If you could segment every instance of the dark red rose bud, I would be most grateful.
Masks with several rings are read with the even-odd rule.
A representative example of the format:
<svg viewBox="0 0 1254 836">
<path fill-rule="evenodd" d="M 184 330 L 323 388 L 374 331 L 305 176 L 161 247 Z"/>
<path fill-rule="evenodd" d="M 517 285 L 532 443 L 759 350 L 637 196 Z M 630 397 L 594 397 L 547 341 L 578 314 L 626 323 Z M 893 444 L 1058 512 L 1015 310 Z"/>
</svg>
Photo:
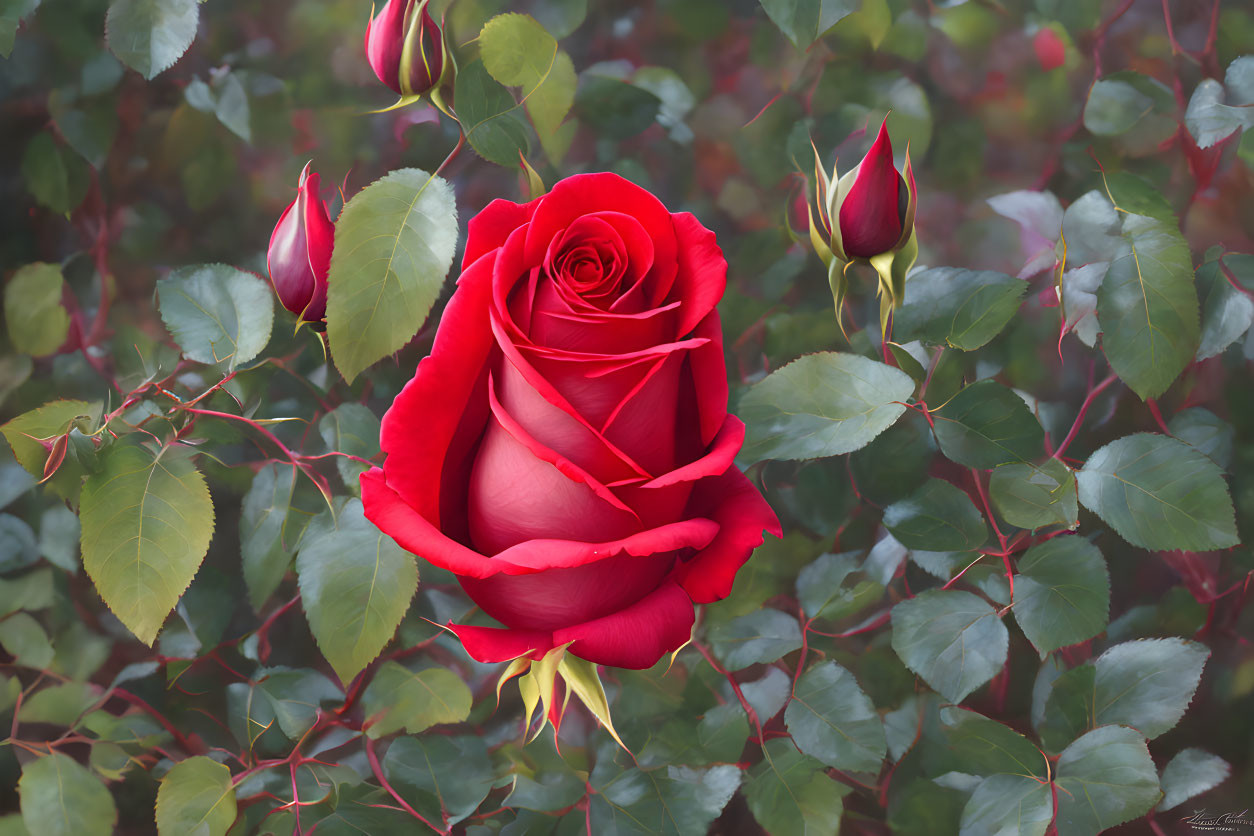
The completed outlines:
<svg viewBox="0 0 1254 836">
<path fill-rule="evenodd" d="M 300 176 L 297 197 L 283 212 L 272 234 L 267 255 L 267 267 L 275 291 L 284 307 L 305 322 L 321 322 L 325 316 L 327 293 L 327 279 L 334 241 L 334 228 L 324 204 L 319 197 L 319 174 L 310 172 L 308 163 Z"/>
<path fill-rule="evenodd" d="M 443 73 L 445 59 L 442 32 L 428 12 L 429 0 L 387 0 L 379 14 L 368 23 L 365 35 L 365 50 L 369 63 L 380 80 L 396 93 L 403 96 L 422 95 L 437 86 Z"/>
<path fill-rule="evenodd" d="M 856 171 L 853 181 L 839 206 L 839 220 L 842 245 L 845 253 L 851 258 L 867 258 L 891 251 L 898 246 L 902 235 L 909 195 L 906 183 L 894 166 L 892 147 L 885 121 L 874 143 Z"/>
<path fill-rule="evenodd" d="M 1047 72 L 1064 65 L 1066 57 L 1066 47 L 1059 35 L 1051 28 L 1046 27 L 1039 30 L 1034 37 L 1033 46 L 1041 68 Z"/>
</svg>

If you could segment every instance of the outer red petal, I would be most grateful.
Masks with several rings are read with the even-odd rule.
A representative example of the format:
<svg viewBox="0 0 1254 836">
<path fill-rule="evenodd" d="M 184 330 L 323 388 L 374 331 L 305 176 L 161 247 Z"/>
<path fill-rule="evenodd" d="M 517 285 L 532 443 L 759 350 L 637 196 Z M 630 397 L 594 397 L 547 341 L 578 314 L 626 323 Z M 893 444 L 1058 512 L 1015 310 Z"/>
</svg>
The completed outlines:
<svg viewBox="0 0 1254 836">
<path fill-rule="evenodd" d="M 469 625 L 460 625 L 450 622 L 446 625 L 456 634 L 471 657 L 482 663 L 496 663 L 511 660 L 532 652 L 532 658 L 538 659 L 552 648 L 552 636 L 548 632 L 485 627 Z"/>
<path fill-rule="evenodd" d="M 705 227 L 690 213 L 676 213 L 672 218 L 678 241 L 678 256 L 679 268 L 670 298 L 682 300 L 681 316 L 678 336 L 686 336 L 716 307 L 726 288 L 727 263 L 714 233 Z"/>
<path fill-rule="evenodd" d="M 651 668 L 664 654 L 675 651 L 689 639 L 694 621 L 694 610 L 687 594 L 672 581 L 668 581 L 651 594 L 626 609 L 595 620 L 554 631 L 553 636 L 554 646 L 574 641 L 569 651 L 579 657 L 595 663 L 630 669 Z"/>
<path fill-rule="evenodd" d="M 720 525 L 719 534 L 708 546 L 678 570 L 679 582 L 696 603 L 706 603 L 722 599 L 730 594 L 737 571 L 747 560 L 755 548 L 763 542 L 763 529 L 778 537 L 783 534 L 778 518 L 754 485 L 734 466 L 719 476 L 697 482 L 689 507 L 689 513 L 707 514 Z"/>
<path fill-rule="evenodd" d="M 310 173 L 301 186 L 304 203 L 304 229 L 307 246 L 307 258 L 314 282 L 312 294 L 301 316 L 303 320 L 310 322 L 322 321 L 325 317 L 327 294 L 327 280 L 334 242 L 334 227 L 325 205 L 319 196 L 320 179 L 318 173 Z"/>
<path fill-rule="evenodd" d="M 493 354 L 493 338 L 487 323 L 494 254 L 472 263 L 463 273 L 443 315 L 430 356 L 420 361 L 415 375 L 396 398 L 382 420 L 381 447 L 388 454 L 383 467 L 388 486 L 438 528 L 452 523 L 455 517 L 464 517 L 465 485 L 470 469 L 467 457 L 488 416 L 486 388 L 489 363 Z"/>
<path fill-rule="evenodd" d="M 529 222 L 543 196 L 525 204 L 518 204 L 502 199 L 495 199 L 469 221 L 466 245 L 462 265 L 463 270 L 486 254 L 503 246 L 509 235 L 521 226 Z"/>
<path fill-rule="evenodd" d="M 380 12 L 368 25 L 365 35 L 365 50 L 368 61 L 377 76 L 382 82 L 399 95 L 401 94 L 399 71 L 404 38 L 405 11 L 408 0 L 387 0 Z"/>
<path fill-rule="evenodd" d="M 868 258 L 891 250 L 901 236 L 900 191 L 904 182 L 894 166 L 891 143 L 885 122 L 870 150 L 862 161 L 855 179 L 839 210 L 839 219 L 843 249 L 851 257 Z"/>
</svg>

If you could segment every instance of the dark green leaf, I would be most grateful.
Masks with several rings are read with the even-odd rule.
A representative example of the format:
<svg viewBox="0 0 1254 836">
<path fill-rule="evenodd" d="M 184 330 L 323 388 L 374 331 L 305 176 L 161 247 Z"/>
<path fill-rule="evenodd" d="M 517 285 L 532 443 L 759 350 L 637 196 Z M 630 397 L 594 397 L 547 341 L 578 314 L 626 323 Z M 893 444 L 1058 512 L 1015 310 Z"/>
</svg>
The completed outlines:
<svg viewBox="0 0 1254 836">
<path fill-rule="evenodd" d="M 269 341 L 273 322 L 273 294 L 268 284 L 257 276 L 223 264 L 211 264 L 182 268 L 157 283 L 160 312 L 163 320 L 188 359 L 207 364 L 225 363 L 232 369 L 255 358 Z"/>
<path fill-rule="evenodd" d="M 1021 774 L 995 774 L 982 781 L 969 798 L 962 812 L 960 836 L 984 836 L 988 834 L 1014 834 L 1018 836 L 1044 836 L 1053 818 L 1053 797 L 1049 783 Z"/>
<path fill-rule="evenodd" d="M 1110 601 L 1110 582 L 1105 562 L 1100 551 L 1084 538 L 1075 535 L 1056 537 L 1029 549 L 1018 561 L 1018 574 L 1015 578 L 1013 613 L 1020 627 L 1042 657 L 1055 649 L 1090 639 L 1106 628 Z"/>
<path fill-rule="evenodd" d="M 272 462 L 262 467 L 257 473 L 242 503 L 240 531 L 243 574 L 249 593 L 249 600 L 254 609 L 259 611 L 274 592 L 289 568 L 302 534 L 312 517 L 311 513 L 293 505 L 294 493 L 301 477 L 294 466 Z"/>
<path fill-rule="evenodd" d="M 106 33 L 109 47 L 118 58 L 149 80 L 175 63 L 191 45 L 197 32 L 199 7 L 197 0 L 112 0 L 106 19 Z"/>
<path fill-rule="evenodd" d="M 843 18 L 858 11 L 861 6 L 854 0 L 760 0 L 761 4 L 771 19 L 798 49 L 803 51 Z"/>
<path fill-rule="evenodd" d="M 315 724 L 320 709 L 324 703 L 341 701 L 343 696 L 337 687 L 325 676 L 311 669 L 294 669 L 277 667 L 258 670 L 254 675 L 252 700 L 254 705 L 259 698 L 268 701 L 270 712 L 286 737 L 294 741 L 300 740 Z"/>
<path fill-rule="evenodd" d="M 32 564 L 39 558 L 38 547 L 34 532 L 24 520 L 8 514 L 0 514 L 0 571 L 6 572 L 23 568 Z"/>
<path fill-rule="evenodd" d="M 657 117 L 662 101 L 652 92 L 619 79 L 589 71 L 581 76 L 576 98 L 577 109 L 583 119 L 599 133 L 611 139 L 622 140 L 635 136 L 653 124 Z"/>
<path fill-rule="evenodd" d="M 887 505 L 910 494 L 926 481 L 928 468 L 935 446 L 933 435 L 922 415 L 913 412 L 904 416 L 865 447 L 849 455 L 849 466 L 859 493 L 868 500 L 879 505 Z M 840 476 L 848 478 L 842 469 Z"/>
<path fill-rule="evenodd" d="M 1171 91 L 1162 83 L 1135 72 L 1119 72 L 1095 82 L 1090 90 L 1084 110 L 1083 119 L 1086 129 L 1097 136 L 1114 136 L 1126 133 L 1150 113 L 1156 110 L 1169 113 L 1175 104 Z"/>
<path fill-rule="evenodd" d="M 1173 757 L 1162 770 L 1160 781 L 1164 796 L 1158 806 L 1158 811 L 1167 811 L 1217 786 L 1228 778 L 1232 768 L 1222 758 L 1200 749 L 1190 747 L 1182 750 Z"/>
<path fill-rule="evenodd" d="M 14 44 L 16 29 L 22 20 L 28 18 L 38 7 L 40 0 L 5 0 L 0 6 L 0 58 L 9 58 Z"/>
<path fill-rule="evenodd" d="M 732 764 L 701 769 L 679 766 L 669 766 L 647 771 L 630 766 L 630 757 L 611 741 L 599 748 L 596 765 L 588 781 L 597 792 L 592 798 L 588 818 L 590 830 L 600 836 L 625 836 L 639 834 L 660 834 L 678 836 L 705 832 L 709 825 L 721 812 L 738 788 L 742 777 L 740 769 Z"/>
<path fill-rule="evenodd" d="M 393 661 L 387 661 L 379 668 L 363 696 L 362 701 L 368 720 L 366 735 L 376 739 L 402 729 L 414 735 L 434 725 L 461 722 L 469 715 L 472 699 L 471 691 L 458 675 L 445 668 L 433 667 L 414 672 Z"/>
<path fill-rule="evenodd" d="M 60 269 L 56 264 L 34 263 L 21 267 L 9 281 L 4 290 L 5 322 L 9 339 L 18 351 L 37 356 L 52 354 L 65 342 L 69 327 L 69 316 L 62 303 L 64 283 Z"/>
<path fill-rule="evenodd" d="M 908 497 L 885 508 L 883 521 L 885 526 L 905 548 L 932 551 L 968 551 L 982 547 L 989 534 L 982 516 L 965 492 L 946 481 L 933 478 Z"/>
<path fill-rule="evenodd" d="M 1008 463 L 1031 460 L 1042 455 L 1044 433 L 1038 421 L 1021 397 L 1007 387 L 987 379 L 966 387 L 933 414 L 935 434 L 942 452 L 951 460 L 970 467 L 985 469 Z"/>
<path fill-rule="evenodd" d="M 1094 725 L 1121 724 L 1135 728 L 1150 740 L 1173 728 L 1184 714 L 1198 686 L 1209 651 L 1204 645 L 1180 638 L 1138 640 L 1115 645 L 1103 653 L 1095 662 L 1096 673 L 1093 693 Z"/>
<path fill-rule="evenodd" d="M 1022 735 L 999 722 L 976 712 L 954 706 L 940 708 L 940 718 L 949 753 L 959 771 L 976 775 L 989 775 L 1001 773 L 1048 778 L 1050 768 L 1043 754 Z"/>
<path fill-rule="evenodd" d="M 1122 234 L 1124 239 L 1097 292 L 1097 313 L 1103 331 L 1102 345 L 1109 362 L 1120 378 L 1144 399 L 1159 397 L 1193 358 L 1198 348 L 1200 325 L 1198 300 L 1193 284 L 1193 268 L 1188 246 L 1173 218 L 1165 220 L 1134 214 L 1123 215 Z"/>
<path fill-rule="evenodd" d="M 90 179 L 87 165 L 81 158 L 58 145 L 49 133 L 41 132 L 28 144 L 22 158 L 21 171 L 28 188 L 39 204 L 59 214 L 67 214 L 82 202 L 86 194 Z"/>
<path fill-rule="evenodd" d="M 495 778 L 484 740 L 474 736 L 449 737 L 441 735 L 429 735 L 422 737 L 400 737 L 391 744 L 383 761 L 383 768 L 389 780 L 415 808 L 434 822 L 446 815 L 449 825 L 461 822 L 475 811 L 493 788 Z"/>
<path fill-rule="evenodd" d="M 978 349 L 997 336 L 1015 315 L 1027 289 L 1026 282 L 999 272 L 940 267 L 924 270 L 910 277 L 907 283 L 905 303 L 894 312 L 893 337 L 902 343 L 919 339 L 927 343 L 946 345 L 966 351 Z"/>
<path fill-rule="evenodd" d="M 455 197 L 447 181 L 419 169 L 409 168 L 391 172 L 352 197 L 335 222 L 335 243 L 328 279 L 327 335 L 335 364 L 350 383 L 364 369 L 406 345 L 419 330 L 440 291 L 454 255 L 458 231 Z"/>
<path fill-rule="evenodd" d="M 365 518 L 360 501 L 353 499 L 343 506 L 336 519 L 328 511 L 311 522 L 296 562 L 303 606 L 318 646 L 344 684 L 349 682 L 363 667 L 376 657 L 395 632 L 417 588 L 418 576 L 414 558 Z"/>
<path fill-rule="evenodd" d="M 776 371 L 750 389 L 741 399 L 738 412 L 747 425 L 747 439 L 741 456 L 747 461 L 767 459 L 807 459 L 844 454 L 863 447 L 897 420 L 906 408 L 902 402 L 913 393 L 914 381 L 898 369 L 856 355 L 830 352 L 806 355 Z"/>
<path fill-rule="evenodd" d="M 455 99 L 458 103 L 458 112 L 468 144 L 484 159 L 512 169 L 518 165 L 519 154 L 528 155 L 530 147 L 521 107 L 504 87 L 493 80 L 480 59 L 458 68 L 455 84 Z"/>
<path fill-rule="evenodd" d="M 716 625 L 709 632 L 709 640 L 716 656 L 733 672 L 757 663 L 772 662 L 801 647 L 801 631 L 796 619 L 778 610 L 765 608 Z"/>
<path fill-rule="evenodd" d="M 52 661 L 54 654 L 53 648 L 43 627 L 31 616 L 24 612 L 17 612 L 0 621 L 0 645 L 10 656 L 14 657 L 14 665 L 36 669 L 46 669 Z"/>
<path fill-rule="evenodd" d="M 319 423 L 319 432 L 329 449 L 367 459 L 379 453 L 380 421 L 368 407 L 359 403 L 345 403 L 323 416 Z M 354 494 L 361 493 L 357 478 L 369 467 L 356 461 L 338 455 L 335 459 L 337 468 L 347 488 Z"/>
<path fill-rule="evenodd" d="M 994 469 L 990 477 L 989 489 L 990 497 L 996 509 L 1007 522 L 1018 527 L 1031 530 L 1044 526 L 1057 524 L 1072 528 L 1078 524 L 1078 506 L 1076 482 L 1073 472 L 1058 459 L 1050 458 L 1040 465 L 1025 463 L 1003 465 Z"/>
<path fill-rule="evenodd" d="M 872 703 L 859 686 L 852 673 L 834 662 L 829 661 L 815 666 L 801 676 L 785 714 L 786 726 L 801 751 L 832 767 L 852 772 L 876 772 L 885 756 L 886 746 L 882 722 Z"/>
<path fill-rule="evenodd" d="M 74 101 L 73 94 L 61 89 L 53 91 L 49 98 L 48 106 L 60 133 L 67 143 L 89 163 L 98 170 L 102 168 L 114 141 L 119 118 L 115 103 L 107 99 Z"/>
<path fill-rule="evenodd" d="M 828 777 L 822 764 L 798 751 L 795 745 L 787 739 L 771 739 L 763 747 L 765 758 L 749 771 L 743 787 L 747 803 L 758 822 L 768 833 L 784 836 L 791 834 L 833 834 L 838 832 L 843 809 L 842 798 L 849 789 Z"/>
<path fill-rule="evenodd" d="M 99 469 L 88 478 L 83 488 L 80 509 L 83 565 L 104 601 L 124 625 L 144 643 L 151 645 L 164 621 L 194 577 L 208 549 L 214 526 L 214 507 L 204 480 L 190 459 L 191 449 L 180 445 L 165 447 L 155 455 L 143 446 L 116 443 L 102 454 Z"/>
<path fill-rule="evenodd" d="M 1220 468 L 1202 453 L 1182 442 L 1161 435 L 1142 433 L 1121 438 L 1096 451 L 1077 475 L 1079 501 L 1113 527 L 1130 544 L 1152 550 L 1206 550 L 1232 547 L 1238 543 L 1232 502 Z"/>
<path fill-rule="evenodd" d="M 156 822 L 159 836 L 183 836 L 190 833 L 199 836 L 224 836 L 236 818 L 236 795 L 229 768 L 204 756 L 196 756 L 176 763 L 162 779 L 156 801 Z"/>
<path fill-rule="evenodd" d="M 1235 434 L 1233 426 L 1203 407 L 1193 407 L 1177 412 L 1168 423 L 1168 428 L 1174 437 L 1190 445 L 1209 458 L 1222 468 L 1226 468 L 1231 464 Z"/>
<path fill-rule="evenodd" d="M 91 772 L 66 755 L 55 753 L 30 760 L 24 767 L 17 788 L 20 796 L 23 821 L 30 832 L 52 836 L 109 836 L 117 820 L 117 810 L 110 792 Z"/>
<path fill-rule="evenodd" d="M 837 619 L 853 614 L 874 600 L 879 600 L 883 587 L 874 581 L 862 580 L 850 586 L 843 585 L 846 578 L 860 566 L 859 554 L 854 551 L 840 554 L 824 554 L 800 571 L 796 584 L 798 598 L 807 617 Z"/>
<path fill-rule="evenodd" d="M 1005 663 L 1008 649 L 1008 632 L 993 608 L 975 594 L 957 590 L 929 590 L 895 605 L 892 612 L 892 647 L 903 663 L 951 702 L 958 703 L 998 673 Z"/>
<path fill-rule="evenodd" d="M 1050 685 L 1036 729 L 1045 747 L 1054 752 L 1060 751 L 1081 734 L 1092 728 L 1091 716 L 1096 670 L 1092 664 L 1084 664 L 1063 672 Z"/>
<path fill-rule="evenodd" d="M 1104 830 L 1147 813 L 1161 796 L 1157 775 L 1144 738 L 1135 730 L 1119 726 L 1103 726 L 1087 733 L 1065 749 L 1057 763 L 1057 812 L 1056 825 L 1059 836 L 1094 836 Z"/>
<path fill-rule="evenodd" d="M 1234 287 L 1223 273 L 1220 261 L 1212 261 L 1198 268 L 1196 274 L 1199 291 L 1204 297 L 1201 317 L 1202 327 L 1196 359 L 1200 361 L 1220 354 L 1249 330 L 1254 321 L 1254 299 Z M 1252 256 L 1239 257 L 1230 255 L 1227 259 L 1236 264 L 1254 260 Z"/>
<path fill-rule="evenodd" d="M 52 606 L 54 598 L 52 573 L 49 568 L 43 567 L 17 577 L 0 578 L 0 618 L 22 609 L 33 612 Z"/>
</svg>

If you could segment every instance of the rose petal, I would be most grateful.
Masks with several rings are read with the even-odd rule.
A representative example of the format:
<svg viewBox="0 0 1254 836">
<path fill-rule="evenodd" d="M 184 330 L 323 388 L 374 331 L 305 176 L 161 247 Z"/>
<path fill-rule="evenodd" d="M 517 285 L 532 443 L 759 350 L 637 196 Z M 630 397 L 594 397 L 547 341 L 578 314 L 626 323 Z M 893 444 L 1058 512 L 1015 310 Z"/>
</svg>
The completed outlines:
<svg viewBox="0 0 1254 836">
<path fill-rule="evenodd" d="M 678 213 L 673 216 L 674 229 L 678 240 L 678 260 L 679 268 L 670 298 L 682 300 L 681 315 L 677 337 L 687 336 L 701 320 L 714 310 L 725 292 L 727 264 L 714 233 L 705 227 L 691 213 Z"/>
<path fill-rule="evenodd" d="M 690 638 L 694 617 L 693 605 L 687 594 L 672 581 L 668 581 L 651 594 L 627 608 L 595 620 L 553 631 L 553 643 L 558 646 L 573 641 L 568 651 L 590 662 L 629 669 L 646 669 L 657 663 L 665 654 L 675 651 Z"/>
<path fill-rule="evenodd" d="M 520 543 L 494 556 L 491 561 L 498 571 L 508 574 L 517 575 L 564 568 L 582 567 L 621 554 L 639 558 L 686 549 L 703 549 L 714 541 L 719 531 L 719 524 L 710 519 L 695 517 L 638 532 L 616 541 L 597 543 L 558 539 L 534 539 Z"/>
<path fill-rule="evenodd" d="M 486 627 L 470 625 L 460 625 L 450 622 L 446 626 L 455 633 L 470 656 L 481 663 L 497 663 L 511 660 L 530 653 L 533 659 L 539 659 L 553 647 L 551 633 L 544 631 L 536 631 Z"/>
<path fill-rule="evenodd" d="M 697 483 L 689 504 L 689 513 L 707 515 L 719 524 L 719 534 L 707 547 L 677 570 L 678 581 L 696 603 L 706 603 L 723 599 L 730 594 L 737 571 L 747 560 L 755 548 L 763 542 L 763 529 L 778 537 L 783 535 L 778 518 L 754 485 L 734 466 L 719 476 L 705 479 Z"/>
<path fill-rule="evenodd" d="M 860 164 L 855 178 L 839 210 L 839 221 L 844 251 L 852 257 L 868 258 L 888 251 L 896 244 L 902 233 L 902 226 L 900 193 L 906 190 L 905 182 L 894 166 L 892 148 L 885 122 L 871 148 Z"/>
<path fill-rule="evenodd" d="M 418 512 L 437 525 L 459 534 L 464 525 L 464 487 L 470 471 L 466 460 L 486 423 L 488 412 L 486 388 L 489 361 L 494 351 L 487 311 L 494 257 L 489 255 L 473 263 L 463 273 L 443 315 L 430 356 L 420 362 L 413 378 L 407 383 L 383 417 L 380 440 L 387 457 L 383 466 L 387 484 Z"/>
<path fill-rule="evenodd" d="M 691 374 L 691 387 L 681 380 L 681 393 L 694 398 L 702 447 L 708 446 L 723 426 L 726 417 L 729 392 L 723 348 L 722 329 L 717 310 L 713 310 L 697 324 L 693 332 L 693 338 L 707 340 L 704 345 L 696 347 L 689 355 L 689 366 Z"/>
<path fill-rule="evenodd" d="M 530 221 L 538 206 L 545 198 L 541 197 L 524 204 L 518 204 L 502 199 L 495 199 L 471 219 L 468 224 L 466 245 L 462 265 L 463 271 L 484 255 L 503 246 L 510 234 Z"/>
</svg>

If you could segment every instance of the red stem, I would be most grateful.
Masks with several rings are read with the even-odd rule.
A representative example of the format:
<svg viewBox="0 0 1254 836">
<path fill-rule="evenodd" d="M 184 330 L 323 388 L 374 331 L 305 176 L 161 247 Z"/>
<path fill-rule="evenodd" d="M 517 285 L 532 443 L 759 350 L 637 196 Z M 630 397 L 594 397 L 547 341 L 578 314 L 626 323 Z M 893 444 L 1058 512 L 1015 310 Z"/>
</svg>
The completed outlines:
<svg viewBox="0 0 1254 836">
<path fill-rule="evenodd" d="M 1054 453 L 1053 458 L 1060 459 L 1078 434 L 1079 430 L 1088 411 L 1096 397 L 1119 378 L 1113 372 L 1090 390 L 1080 408 L 1076 418 L 1070 430 Z"/>
<path fill-rule="evenodd" d="M 407 802 L 400 795 L 390 784 L 385 777 L 375 750 L 375 741 L 371 738 L 365 737 L 365 749 L 367 757 L 374 775 L 384 789 L 393 797 L 404 810 L 427 826 L 436 833 L 446 834 L 450 832 L 447 828 L 443 829 L 437 828 L 425 817 L 419 813 Z"/>
</svg>

